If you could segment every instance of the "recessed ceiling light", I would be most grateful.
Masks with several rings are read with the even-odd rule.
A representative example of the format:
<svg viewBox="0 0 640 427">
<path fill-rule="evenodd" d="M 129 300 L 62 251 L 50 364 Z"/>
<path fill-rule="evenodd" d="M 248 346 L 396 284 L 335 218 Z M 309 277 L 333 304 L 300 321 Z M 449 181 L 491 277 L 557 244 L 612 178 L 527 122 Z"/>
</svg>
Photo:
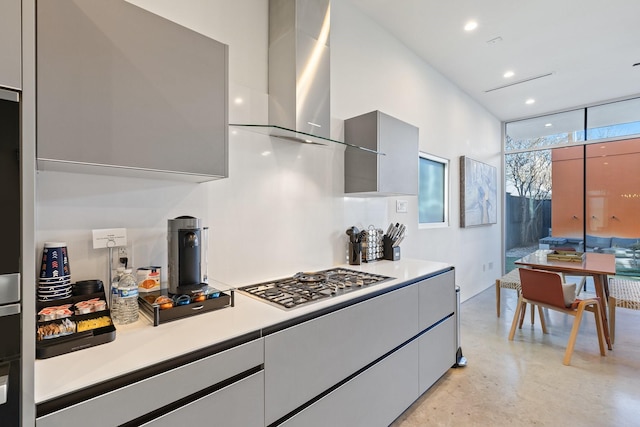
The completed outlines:
<svg viewBox="0 0 640 427">
<path fill-rule="evenodd" d="M 237 97 L 234 99 L 234 103 L 237 105 L 240 105 L 244 103 L 243 98 L 239 97 Z"/>
<path fill-rule="evenodd" d="M 471 31 L 476 29 L 478 25 L 479 24 L 475 21 L 470 21 L 466 23 L 464 27 L 465 31 Z"/>
<path fill-rule="evenodd" d="M 547 127 L 551 127 L 552 125 L 552 123 L 547 123 L 543 126 Z"/>
<path fill-rule="evenodd" d="M 524 102 L 528 105 L 534 104 L 535 103 L 535 99 L 531 98 L 528 99 Z"/>
<path fill-rule="evenodd" d="M 509 70 L 510 71 L 506 71 L 503 75 L 504 78 L 508 78 L 513 77 L 515 73 L 513 71 Z"/>
</svg>

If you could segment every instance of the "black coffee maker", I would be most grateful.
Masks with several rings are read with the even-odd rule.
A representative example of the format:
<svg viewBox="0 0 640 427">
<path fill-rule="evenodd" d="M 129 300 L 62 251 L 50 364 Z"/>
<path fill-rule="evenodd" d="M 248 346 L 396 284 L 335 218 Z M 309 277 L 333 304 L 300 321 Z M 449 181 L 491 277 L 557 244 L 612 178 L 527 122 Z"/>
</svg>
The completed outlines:
<svg viewBox="0 0 640 427">
<path fill-rule="evenodd" d="M 201 220 L 190 216 L 181 216 L 174 219 L 168 220 L 168 265 L 169 293 L 174 294 L 187 294 L 201 289 L 208 284 L 203 283 L 202 266 L 203 249 L 206 245 L 202 239 L 206 240 L 201 225 Z"/>
</svg>

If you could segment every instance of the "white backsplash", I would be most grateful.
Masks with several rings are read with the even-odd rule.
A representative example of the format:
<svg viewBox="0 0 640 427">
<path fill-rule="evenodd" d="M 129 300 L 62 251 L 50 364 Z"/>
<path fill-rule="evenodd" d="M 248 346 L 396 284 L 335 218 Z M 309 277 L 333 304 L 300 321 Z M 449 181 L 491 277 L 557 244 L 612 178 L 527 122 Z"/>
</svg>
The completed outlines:
<svg viewBox="0 0 640 427">
<path fill-rule="evenodd" d="M 38 197 L 37 229 L 40 251 L 45 241 L 58 240 L 67 241 L 73 280 L 107 277 L 107 249 L 92 250 L 91 229 L 125 227 L 133 250 L 132 259 L 134 266 L 158 265 L 167 268 L 167 220 L 182 215 L 198 216 L 209 229 L 209 275 L 222 282 L 238 285 L 306 270 L 327 268 L 346 261 L 347 227 L 353 225 L 364 228 L 370 224 L 383 227 L 386 220 L 386 201 L 382 199 L 352 199 L 343 197 L 343 147 L 334 145 L 327 147 L 294 143 L 246 131 L 238 131 L 230 136 L 229 178 L 200 184 L 50 172 L 40 172 L 37 177 Z"/>
</svg>

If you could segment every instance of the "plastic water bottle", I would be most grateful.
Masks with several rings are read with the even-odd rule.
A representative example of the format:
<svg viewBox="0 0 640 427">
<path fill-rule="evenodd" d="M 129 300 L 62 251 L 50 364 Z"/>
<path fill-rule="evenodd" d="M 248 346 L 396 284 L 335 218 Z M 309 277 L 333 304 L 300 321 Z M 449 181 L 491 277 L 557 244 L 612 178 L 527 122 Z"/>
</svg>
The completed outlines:
<svg viewBox="0 0 640 427">
<path fill-rule="evenodd" d="M 114 320 L 115 323 L 120 324 L 129 324 L 137 321 L 139 316 L 138 300 L 138 286 L 137 281 L 131 269 L 126 269 L 118 282 L 116 297 L 114 300 L 114 306 L 116 313 Z"/>
<path fill-rule="evenodd" d="M 115 273 L 112 278 L 112 281 L 110 291 L 111 295 L 110 296 L 109 304 L 112 318 L 115 323 L 115 319 L 118 318 L 118 310 L 119 306 L 118 284 L 125 271 L 125 267 L 118 267 Z"/>
</svg>

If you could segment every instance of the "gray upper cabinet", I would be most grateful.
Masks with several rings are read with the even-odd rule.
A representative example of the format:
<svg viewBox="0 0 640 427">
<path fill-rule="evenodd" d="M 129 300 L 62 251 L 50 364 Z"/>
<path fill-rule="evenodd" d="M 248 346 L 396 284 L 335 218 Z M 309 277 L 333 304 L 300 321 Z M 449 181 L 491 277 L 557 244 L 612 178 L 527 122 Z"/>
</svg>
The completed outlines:
<svg viewBox="0 0 640 427">
<path fill-rule="evenodd" d="M 37 5 L 37 151 L 39 169 L 156 177 L 200 182 L 228 176 L 228 46 L 124 1 L 38 0 Z"/>
<path fill-rule="evenodd" d="M 21 89 L 21 0 L 2 0 L 0 3 L 0 59 L 0 86 L 15 89 Z"/>
<path fill-rule="evenodd" d="M 345 153 L 345 193 L 350 193 L 364 195 L 416 195 L 418 188 L 419 141 L 418 136 L 418 128 L 379 111 L 375 111 L 346 120 L 344 126 L 345 142 L 382 153 L 377 154 L 354 148 L 346 148 Z"/>
</svg>

